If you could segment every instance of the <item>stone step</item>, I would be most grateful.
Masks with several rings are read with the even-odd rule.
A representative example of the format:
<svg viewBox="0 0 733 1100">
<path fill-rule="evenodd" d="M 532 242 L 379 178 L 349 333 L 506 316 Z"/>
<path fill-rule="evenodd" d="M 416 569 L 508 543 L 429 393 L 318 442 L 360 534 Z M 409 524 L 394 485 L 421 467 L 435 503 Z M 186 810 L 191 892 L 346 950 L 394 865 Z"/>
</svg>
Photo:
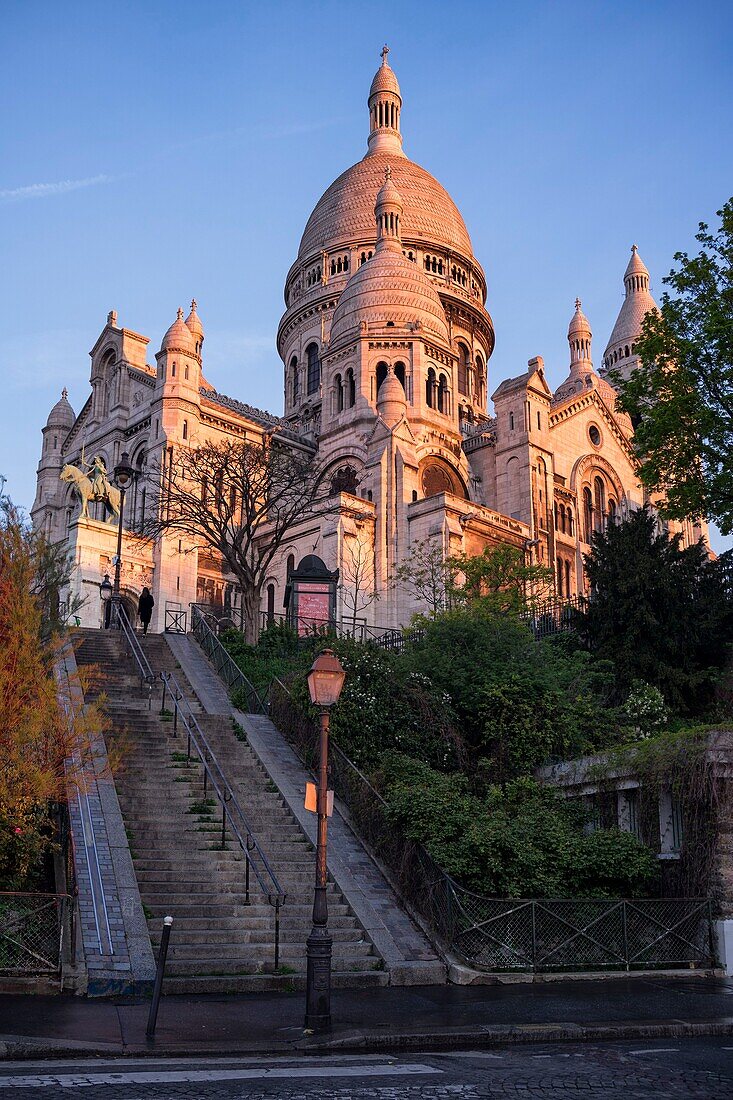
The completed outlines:
<svg viewBox="0 0 733 1100">
<path fill-rule="evenodd" d="M 191 963 L 195 965 L 197 961 L 213 961 L 216 966 L 227 969 L 226 964 L 250 964 L 263 958 L 274 944 L 274 939 L 271 937 L 260 942 L 209 943 L 211 942 L 183 943 L 171 939 L 168 959 L 183 963 Z M 365 941 L 345 941 L 334 938 L 332 952 L 334 960 L 345 964 L 374 958 L 373 946 Z M 283 938 L 280 942 L 280 956 L 283 962 L 291 960 L 304 961 L 307 933 L 304 932 L 297 943 Z"/>
<path fill-rule="evenodd" d="M 305 973 L 294 973 L 241 975 L 166 977 L 162 988 L 167 995 L 228 994 L 285 991 L 289 992 L 305 990 Z M 363 971 L 332 972 L 331 981 L 332 988 L 371 988 L 389 985 L 389 975 L 385 970 Z"/>
<path fill-rule="evenodd" d="M 266 927 L 243 927 L 232 929 L 211 928 L 207 926 L 203 929 L 184 929 L 177 923 L 172 934 L 171 944 L 185 945 L 187 950 L 203 945 L 207 948 L 214 948 L 218 945 L 249 944 L 268 944 L 273 942 L 273 925 Z M 343 943 L 354 943 L 369 946 L 364 937 L 363 931 L 357 927 L 328 926 L 334 940 Z M 300 942 L 305 943 L 311 927 L 295 926 L 286 927 L 281 922 L 281 938 L 291 943 Z M 160 930 L 150 929 L 151 943 L 159 945 L 161 937 Z"/>
</svg>

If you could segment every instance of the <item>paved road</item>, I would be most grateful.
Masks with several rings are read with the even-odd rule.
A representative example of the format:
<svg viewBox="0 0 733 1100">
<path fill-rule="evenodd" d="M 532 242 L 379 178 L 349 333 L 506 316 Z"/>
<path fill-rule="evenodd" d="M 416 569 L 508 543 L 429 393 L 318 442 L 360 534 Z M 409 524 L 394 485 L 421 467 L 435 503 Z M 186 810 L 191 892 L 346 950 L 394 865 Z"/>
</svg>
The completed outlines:
<svg viewBox="0 0 733 1100">
<path fill-rule="evenodd" d="M 0 1097 L 21 1100 L 85 1097 L 85 1100 L 263 1100 L 275 1097 L 291 1100 L 407 1100 L 424 1097 L 428 1100 L 470 1100 L 486 1097 L 614 1098 L 626 1100 L 664 1100 L 681 1097 L 726 1100 L 733 1098 L 733 1041 L 702 1038 L 672 1043 L 625 1043 L 590 1045 L 519 1045 L 503 1049 L 437 1055 L 340 1057 L 295 1059 L 126 1059 L 0 1063 Z"/>
</svg>

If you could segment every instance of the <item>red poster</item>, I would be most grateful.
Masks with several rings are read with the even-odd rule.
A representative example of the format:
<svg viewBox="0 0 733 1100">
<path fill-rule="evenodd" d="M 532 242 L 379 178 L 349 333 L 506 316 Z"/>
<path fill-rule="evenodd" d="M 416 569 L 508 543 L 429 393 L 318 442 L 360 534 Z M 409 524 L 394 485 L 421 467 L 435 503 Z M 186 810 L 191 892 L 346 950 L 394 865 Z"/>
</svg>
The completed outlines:
<svg viewBox="0 0 733 1100">
<path fill-rule="evenodd" d="M 298 584 L 297 595 L 297 605 L 298 611 L 297 626 L 298 634 L 302 636 L 327 627 L 329 622 L 330 600 L 330 585 L 315 583 Z"/>
</svg>

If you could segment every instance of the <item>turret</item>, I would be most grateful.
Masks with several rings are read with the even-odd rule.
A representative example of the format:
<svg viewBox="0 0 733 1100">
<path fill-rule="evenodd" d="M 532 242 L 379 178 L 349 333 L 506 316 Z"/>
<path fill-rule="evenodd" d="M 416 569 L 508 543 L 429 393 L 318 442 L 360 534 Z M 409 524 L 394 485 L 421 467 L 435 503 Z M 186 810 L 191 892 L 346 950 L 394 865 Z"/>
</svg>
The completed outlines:
<svg viewBox="0 0 733 1100">
<path fill-rule="evenodd" d="M 370 117 L 370 133 L 368 143 L 368 153 L 388 153 L 392 155 L 403 156 L 400 128 L 400 115 L 402 104 L 402 99 L 397 79 L 387 60 L 389 49 L 385 44 L 381 53 L 382 63 L 371 84 L 368 102 Z"/>
<path fill-rule="evenodd" d="M 611 370 L 620 372 L 623 378 L 628 378 L 639 361 L 636 351 L 636 342 L 640 334 L 644 317 L 648 312 L 656 312 L 658 308 L 650 292 L 650 279 L 649 272 L 640 256 L 636 245 L 632 245 L 631 256 L 624 274 L 625 297 L 604 354 L 602 376 Z"/>
</svg>

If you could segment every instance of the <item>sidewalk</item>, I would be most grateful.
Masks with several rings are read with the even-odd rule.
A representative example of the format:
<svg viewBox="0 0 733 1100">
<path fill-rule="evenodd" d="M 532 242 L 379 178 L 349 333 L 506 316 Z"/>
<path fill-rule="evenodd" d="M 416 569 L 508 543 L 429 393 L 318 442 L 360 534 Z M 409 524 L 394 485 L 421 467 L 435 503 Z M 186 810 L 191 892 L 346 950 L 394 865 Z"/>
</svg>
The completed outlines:
<svg viewBox="0 0 733 1100">
<path fill-rule="evenodd" d="M 519 986 L 444 987 L 392 987 L 369 990 L 338 990 L 332 995 L 333 1029 L 327 1036 L 310 1036 L 303 1033 L 304 993 L 162 998 L 155 1041 L 144 1038 L 149 1002 L 141 999 L 90 1000 L 74 997 L 0 995 L 0 1058 L 25 1058 L 155 1054 L 188 1055 L 277 1054 L 477 1048 L 512 1042 L 680 1037 L 700 1035 L 733 1035 L 733 981 L 698 977 L 674 979 L 638 979 L 591 982 L 553 982 Z"/>
</svg>

